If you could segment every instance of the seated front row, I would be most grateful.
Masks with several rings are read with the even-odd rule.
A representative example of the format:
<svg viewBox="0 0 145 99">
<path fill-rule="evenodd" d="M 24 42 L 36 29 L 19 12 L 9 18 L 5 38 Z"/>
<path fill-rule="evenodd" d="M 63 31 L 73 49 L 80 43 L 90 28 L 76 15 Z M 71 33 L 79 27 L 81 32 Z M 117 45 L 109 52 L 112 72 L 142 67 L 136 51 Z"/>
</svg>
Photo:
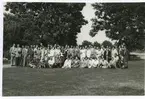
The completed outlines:
<svg viewBox="0 0 145 99">
<path fill-rule="evenodd" d="M 85 58 L 81 60 L 80 61 L 78 57 L 74 58 L 76 59 L 68 58 L 66 59 L 63 66 L 61 67 L 64 68 L 117 68 L 117 66 L 116 66 L 119 59 L 118 56 L 116 56 L 113 58 L 112 59 L 108 64 L 108 61 L 101 57 L 97 58 Z"/>
</svg>

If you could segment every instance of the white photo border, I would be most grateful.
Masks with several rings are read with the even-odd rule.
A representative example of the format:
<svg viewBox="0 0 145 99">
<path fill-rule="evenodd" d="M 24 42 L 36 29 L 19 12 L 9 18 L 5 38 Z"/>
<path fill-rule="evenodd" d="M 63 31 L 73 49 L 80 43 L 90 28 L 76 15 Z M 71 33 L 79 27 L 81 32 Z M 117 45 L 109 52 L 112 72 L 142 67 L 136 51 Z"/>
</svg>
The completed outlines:
<svg viewBox="0 0 145 99">
<path fill-rule="evenodd" d="M 2 78 L 3 70 L 2 72 L 3 66 L 3 59 L 2 61 L 3 57 L 3 10 L 4 12 L 3 7 L 4 2 L 59 2 L 57 3 L 65 2 L 80 3 L 87 3 L 102 2 L 107 3 L 105 2 L 111 3 L 115 2 L 120 3 L 126 2 L 128 3 L 130 2 L 135 3 L 140 2 L 145 3 L 145 0 L 0 0 L 0 27 L 1 27 L 0 30 L 0 67 L 1 65 L 0 69 L 1 73 L 0 71 L 0 92 L 1 90 L 0 94 L 0 98 L 3 99 L 41 99 L 39 98 L 48 99 L 69 99 L 67 98 L 72 99 L 90 99 L 88 98 L 95 99 L 97 98 L 102 99 L 117 99 L 115 98 L 120 99 L 137 99 L 135 98 L 144 99 L 145 97 L 143 96 L 128 96 L 130 97 L 126 96 L 22 96 L 20 97 L 21 96 L 16 97 L 18 96 L 13 96 L 5 97 L 7 96 L 2 96 L 2 82 L 3 82 Z M 144 83 L 145 85 L 145 82 Z"/>
</svg>

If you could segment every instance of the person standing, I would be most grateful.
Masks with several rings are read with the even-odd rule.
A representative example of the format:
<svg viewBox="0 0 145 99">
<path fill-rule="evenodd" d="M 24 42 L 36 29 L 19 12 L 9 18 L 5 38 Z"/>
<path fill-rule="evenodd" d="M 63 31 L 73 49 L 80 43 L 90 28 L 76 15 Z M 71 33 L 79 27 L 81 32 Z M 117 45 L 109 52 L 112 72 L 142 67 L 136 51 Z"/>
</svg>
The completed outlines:
<svg viewBox="0 0 145 99">
<path fill-rule="evenodd" d="M 16 51 L 15 44 L 13 44 L 12 48 L 11 46 L 9 53 L 10 51 L 10 55 L 11 57 L 10 62 L 11 66 L 14 66 L 16 61 Z"/>
<path fill-rule="evenodd" d="M 16 66 L 20 66 L 21 58 L 22 51 L 19 44 L 17 44 L 16 53 Z"/>
<path fill-rule="evenodd" d="M 33 46 L 31 45 L 28 49 L 28 54 L 27 61 L 29 65 L 33 60 L 34 54 Z"/>
<path fill-rule="evenodd" d="M 80 53 L 80 58 L 81 60 L 85 58 L 86 56 L 86 48 L 82 47 L 81 46 Z"/>
<path fill-rule="evenodd" d="M 89 46 L 86 50 L 86 54 L 87 58 L 90 58 L 91 56 L 91 48 Z"/>
<path fill-rule="evenodd" d="M 105 57 L 103 58 L 109 62 L 110 62 L 112 56 L 111 53 L 111 48 L 107 46 L 107 48 L 104 55 Z"/>
<path fill-rule="evenodd" d="M 115 46 L 113 46 L 112 51 L 112 58 L 113 58 L 117 55 L 118 55 L 117 47 L 116 49 Z"/>
<path fill-rule="evenodd" d="M 22 57 L 23 55 L 22 59 L 23 61 L 22 62 L 22 66 L 25 67 L 27 63 L 27 61 L 28 49 L 26 45 L 22 50 Z"/>
<path fill-rule="evenodd" d="M 128 68 L 128 60 L 129 52 L 125 45 L 122 45 L 122 52 L 123 60 L 123 64 L 122 68 Z"/>
<path fill-rule="evenodd" d="M 110 62 L 112 58 L 111 46 L 110 48 L 109 46 L 108 53 L 108 62 Z"/>
</svg>

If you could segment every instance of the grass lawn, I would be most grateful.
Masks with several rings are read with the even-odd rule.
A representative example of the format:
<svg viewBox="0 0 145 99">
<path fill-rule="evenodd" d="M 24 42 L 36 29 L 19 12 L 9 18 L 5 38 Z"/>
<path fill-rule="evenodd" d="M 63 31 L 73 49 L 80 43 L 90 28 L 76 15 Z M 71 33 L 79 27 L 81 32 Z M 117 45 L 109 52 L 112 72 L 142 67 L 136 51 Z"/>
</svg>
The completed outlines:
<svg viewBox="0 0 145 99">
<path fill-rule="evenodd" d="M 127 69 L 81 69 L 77 68 L 71 69 L 63 69 L 59 68 L 53 69 L 41 69 L 23 68 L 17 67 L 19 68 L 4 68 L 3 71 L 3 96 L 38 96 L 63 95 L 93 95 L 144 95 L 144 60 L 139 60 L 141 61 L 130 61 L 129 64 L 129 68 Z"/>
</svg>

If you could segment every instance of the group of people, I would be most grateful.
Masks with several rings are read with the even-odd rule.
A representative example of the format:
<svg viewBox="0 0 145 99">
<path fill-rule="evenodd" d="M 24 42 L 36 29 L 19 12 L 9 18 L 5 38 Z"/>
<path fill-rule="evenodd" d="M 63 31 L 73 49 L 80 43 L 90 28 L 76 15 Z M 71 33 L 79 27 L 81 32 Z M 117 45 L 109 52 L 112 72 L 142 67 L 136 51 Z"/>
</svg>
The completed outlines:
<svg viewBox="0 0 145 99">
<path fill-rule="evenodd" d="M 106 46 L 108 47 L 100 46 L 102 47 L 88 46 L 83 46 L 85 47 L 79 46 L 71 46 L 65 45 L 67 46 L 53 45 L 43 46 L 42 44 L 38 45 L 29 45 L 31 46 L 25 45 L 26 46 L 22 45 L 21 48 L 19 44 L 15 45 L 14 43 L 13 45 L 10 49 L 11 61 L 11 65 L 14 66 L 21 66 L 25 67 L 28 66 L 34 68 L 127 68 L 128 66 L 128 53 L 125 44 L 123 44 L 118 47 L 115 46 L 111 47 Z"/>
</svg>

